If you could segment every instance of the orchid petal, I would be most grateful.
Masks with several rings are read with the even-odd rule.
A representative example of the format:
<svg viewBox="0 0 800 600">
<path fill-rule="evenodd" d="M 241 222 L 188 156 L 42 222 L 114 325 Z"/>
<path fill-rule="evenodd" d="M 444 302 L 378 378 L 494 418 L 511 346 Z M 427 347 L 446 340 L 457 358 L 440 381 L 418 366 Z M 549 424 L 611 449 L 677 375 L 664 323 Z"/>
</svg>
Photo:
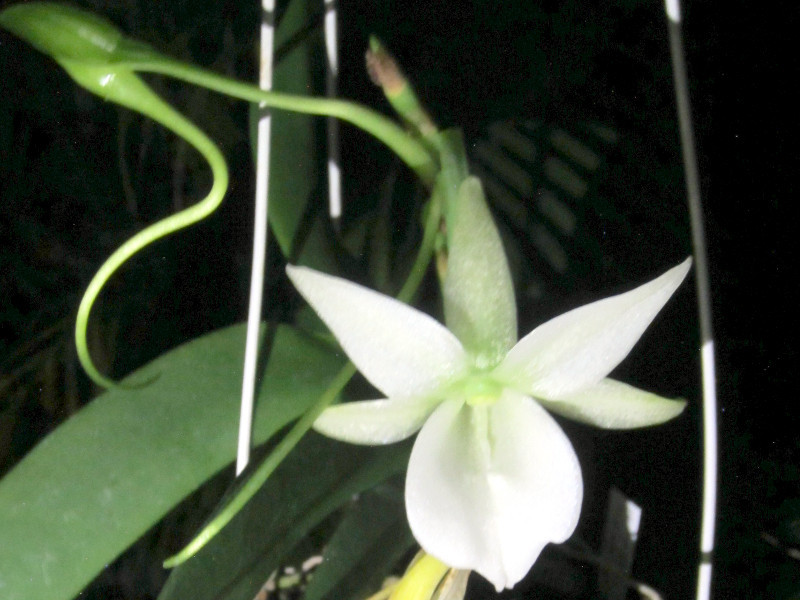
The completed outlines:
<svg viewBox="0 0 800 600">
<path fill-rule="evenodd" d="M 600 381 L 625 358 L 639 338 L 686 276 L 691 265 L 691 257 L 654 280 L 626 293 L 601 300 L 570 311 L 543 324 L 519 341 L 493 373 L 496 379 L 528 394 L 553 400 L 562 398 Z"/>
<path fill-rule="evenodd" d="M 334 406 L 324 410 L 314 423 L 313 428 L 320 433 L 329 437 L 354 444 L 381 445 L 397 442 L 407 438 L 417 432 L 440 402 L 429 398 L 400 400 L 386 399 L 352 402 Z"/>
<path fill-rule="evenodd" d="M 605 429 L 631 429 L 661 424 L 679 415 L 686 408 L 686 401 L 668 399 L 621 382 L 606 378 L 573 394 L 550 401 L 542 398 L 537 398 L 542 405 L 549 410 L 567 418 Z"/>
<path fill-rule="evenodd" d="M 295 286 L 333 333 L 348 356 L 368 380 L 388 397 L 421 397 L 463 373 L 467 367 L 467 356 L 456 337 L 433 318 L 399 301 L 346 280 L 321 273 L 305 267 L 287 266 L 287 274 Z"/>
<path fill-rule="evenodd" d="M 490 367 L 499 363 L 517 340 L 516 306 L 512 281 L 501 239 L 486 203 L 480 180 L 475 177 L 469 177 L 460 185 L 456 199 L 457 205 L 446 213 L 448 250 L 447 271 L 442 287 L 443 300 L 447 327 L 457 336 L 467 350 L 475 356 L 480 366 Z"/>
<path fill-rule="evenodd" d="M 562 542 L 570 536 L 578 521 L 582 496 L 582 481 L 579 463 L 568 439 L 550 415 L 530 398 L 508 389 L 495 404 L 474 407 L 459 400 L 447 400 L 438 407 L 424 425 L 413 447 L 406 480 L 406 507 L 412 532 L 424 550 L 454 568 L 475 570 L 492 582 L 498 590 L 511 587 L 525 576 L 545 545 L 550 542 Z"/>
</svg>

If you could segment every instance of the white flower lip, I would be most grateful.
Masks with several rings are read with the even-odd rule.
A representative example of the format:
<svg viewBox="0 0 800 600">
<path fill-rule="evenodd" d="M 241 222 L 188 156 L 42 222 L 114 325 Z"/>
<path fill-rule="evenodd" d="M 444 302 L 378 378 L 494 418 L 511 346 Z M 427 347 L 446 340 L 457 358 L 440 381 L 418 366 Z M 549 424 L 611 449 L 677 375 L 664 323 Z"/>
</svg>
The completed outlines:
<svg viewBox="0 0 800 600">
<path fill-rule="evenodd" d="M 507 392 L 495 405 L 474 408 L 453 399 L 440 405 L 424 425 L 413 447 L 406 482 L 406 507 L 412 532 L 425 550 L 453 567 L 476 570 L 493 583 L 498 591 L 511 587 L 524 577 L 547 543 L 565 541 L 577 526 L 583 489 L 579 462 L 567 437 L 549 414 L 529 398 L 515 392 Z"/>
<path fill-rule="evenodd" d="M 451 397 L 454 384 L 476 378 L 471 358 L 454 335 L 431 317 L 391 298 L 344 280 L 300 267 L 286 267 L 292 282 L 331 330 L 355 365 L 388 398 L 343 404 L 327 409 L 314 425 L 323 434 L 352 443 L 383 444 L 405 439 L 421 428 L 411 454 L 406 483 L 406 507 L 412 531 L 423 549 L 449 566 L 478 571 L 499 589 L 511 588 L 527 573 L 546 543 L 566 541 L 577 525 L 582 497 L 582 479 L 578 460 L 565 434 L 542 407 L 566 417 L 603 428 L 624 429 L 658 424 L 677 416 L 686 406 L 606 377 L 621 362 L 689 272 L 691 258 L 655 279 L 630 291 L 574 309 L 542 325 L 519 341 L 485 377 L 504 391 L 494 403 L 468 403 L 469 398 Z"/>
</svg>

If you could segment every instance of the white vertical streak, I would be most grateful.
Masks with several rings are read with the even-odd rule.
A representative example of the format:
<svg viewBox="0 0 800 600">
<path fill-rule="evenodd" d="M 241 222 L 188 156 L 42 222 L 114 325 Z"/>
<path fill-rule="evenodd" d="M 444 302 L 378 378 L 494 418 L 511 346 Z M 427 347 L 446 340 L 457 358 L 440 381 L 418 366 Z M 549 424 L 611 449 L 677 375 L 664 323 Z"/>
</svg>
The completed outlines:
<svg viewBox="0 0 800 600">
<path fill-rule="evenodd" d="M 680 23 L 681 19 L 679 0 L 665 0 L 665 5 L 667 16 L 670 21 L 674 23 Z"/>
<path fill-rule="evenodd" d="M 258 123 L 258 135 L 256 164 L 257 170 L 256 179 L 253 250 L 245 353 L 236 468 L 237 476 L 245 469 L 249 461 L 252 433 L 252 421 L 253 415 L 260 326 L 261 321 L 267 235 L 268 197 L 271 120 L 270 113 L 261 106 L 262 113 Z M 273 69 L 274 26 L 274 0 L 262 0 L 262 19 L 260 31 L 260 57 L 259 80 L 260 87 L 265 90 L 272 89 Z"/>
<path fill-rule="evenodd" d="M 705 340 L 702 347 L 701 359 L 704 403 L 703 407 L 704 431 L 704 445 L 706 449 L 717 449 L 715 357 L 713 340 Z M 717 486 L 717 452 L 705 452 L 704 459 L 704 495 L 701 536 L 701 553 L 708 555 L 714 550 L 715 517 Z M 710 397 L 714 401 L 707 401 Z"/>
<path fill-rule="evenodd" d="M 711 562 L 702 561 L 699 568 L 698 574 L 697 591 L 696 596 L 697 600 L 709 600 L 711 596 L 710 594 L 712 567 Z"/>
<path fill-rule="evenodd" d="M 703 220 L 698 168 L 694 140 L 688 85 L 688 80 L 681 33 L 679 0 L 668 0 L 666 4 L 669 38 L 682 150 L 694 250 L 698 308 L 702 342 L 701 356 L 703 406 L 703 489 L 701 523 L 700 560 L 698 568 L 696 596 L 697 600 L 709 600 L 711 589 L 716 509 L 718 458 L 716 381 L 708 262 Z"/>
<path fill-rule="evenodd" d="M 329 214 L 335 225 L 341 216 L 341 182 L 339 140 L 339 125 L 337 120 L 333 118 L 327 118 L 328 171 L 329 199 Z M 333 97 L 337 94 L 338 69 L 338 47 L 337 14 L 336 0 L 324 0 L 325 11 L 324 20 L 324 31 L 326 55 L 326 96 Z"/>
</svg>

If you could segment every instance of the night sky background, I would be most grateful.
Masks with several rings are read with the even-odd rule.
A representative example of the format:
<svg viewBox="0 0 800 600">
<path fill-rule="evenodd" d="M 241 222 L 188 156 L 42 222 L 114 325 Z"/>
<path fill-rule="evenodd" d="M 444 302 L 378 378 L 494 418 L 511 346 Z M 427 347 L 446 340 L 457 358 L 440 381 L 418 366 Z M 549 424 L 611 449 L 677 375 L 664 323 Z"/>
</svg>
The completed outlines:
<svg viewBox="0 0 800 600">
<path fill-rule="evenodd" d="M 501 200 L 493 200 L 500 227 L 512 244 L 522 332 L 567 309 L 644 282 L 682 260 L 691 250 L 663 6 L 658 1 L 618 0 L 595 7 L 579 1 L 413 2 L 357 0 L 341 2 L 341 94 L 389 114 L 389 107 L 364 72 L 363 57 L 369 34 L 377 34 L 395 55 L 439 124 L 463 127 L 469 149 L 476 149 L 500 123 L 525 132 L 544 156 L 553 131 L 567 131 L 596 149 L 602 164 L 586 176 L 588 193 L 567 203 L 577 222 L 575 235 L 557 238 L 570 260 L 559 272 Z M 720 496 L 715 597 L 789 599 L 800 594 L 800 565 L 786 550 L 800 545 L 800 422 L 794 380 L 799 358 L 790 318 L 798 302 L 792 208 L 797 199 L 796 95 L 789 91 L 798 73 L 796 51 L 784 51 L 799 25 L 795 3 L 686 2 L 684 29 L 708 240 L 718 364 L 720 415 Z M 72 320 L 84 287 L 106 255 L 134 232 L 170 211 L 175 202 L 191 203 L 208 181 L 201 160 L 182 154 L 185 180 L 176 183 L 172 167 L 181 148 L 158 128 L 80 91 L 54 63 L 0 30 L 0 377 L 0 475 L 12 467 L 33 445 L 96 393 L 77 368 L 71 340 Z M 97 310 L 104 368 L 119 376 L 192 337 L 246 318 L 253 185 L 246 106 L 165 79 L 149 78 L 157 90 L 201 125 L 221 146 L 231 167 L 232 185 L 224 206 L 209 220 L 142 253 L 111 284 Z M 580 535 L 596 546 L 608 486 L 618 486 L 645 508 L 633 574 L 673 599 L 692 597 L 699 533 L 699 366 L 694 281 L 685 283 L 615 376 L 666 395 L 689 398 L 687 413 L 663 428 L 627 433 L 598 431 L 561 421 L 585 466 L 590 464 Z M 163 52 L 253 81 L 257 9 L 239 1 L 103 2 L 82 2 Z M 400 192 L 418 200 L 412 177 L 381 147 L 353 128 L 342 128 L 346 231 L 379 202 L 379 192 L 390 172 Z M 293 296 L 282 274 L 279 249 L 270 247 L 269 318 L 286 319 Z M 614 130 L 615 142 L 601 145 L 589 126 L 600 123 Z M 116 591 L 121 598 L 149 598 L 159 588 L 151 589 Z M 531 162 L 538 194 L 547 184 L 536 161 Z M 535 219 L 531 198 L 519 197 L 525 219 Z M 364 266 L 357 255 L 344 266 L 355 274 Z M 436 297 L 432 277 L 422 304 Z M 127 161 L 128 182 L 122 180 L 120 163 Z M 135 212 L 125 201 L 136 197 Z"/>
</svg>

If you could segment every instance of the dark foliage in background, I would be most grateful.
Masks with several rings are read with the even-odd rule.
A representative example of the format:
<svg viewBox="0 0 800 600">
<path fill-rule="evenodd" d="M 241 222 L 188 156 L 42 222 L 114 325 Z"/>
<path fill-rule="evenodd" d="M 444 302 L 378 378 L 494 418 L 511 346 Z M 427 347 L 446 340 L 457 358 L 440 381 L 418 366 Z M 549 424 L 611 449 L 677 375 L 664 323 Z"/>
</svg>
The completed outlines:
<svg viewBox="0 0 800 600">
<path fill-rule="evenodd" d="M 563 310 L 649 277 L 690 251 L 664 20 L 661 3 L 626 0 L 599 8 L 580 2 L 380 2 L 341 3 L 341 95 L 388 111 L 378 89 L 370 85 L 362 64 L 368 34 L 375 33 L 393 50 L 440 124 L 462 126 L 481 174 L 508 183 L 496 170 L 497 155 L 479 153 L 480 144 L 505 151 L 494 133 L 502 126 L 522 134 L 537 151 L 529 161 L 510 157 L 531 175 L 532 196 L 507 185 L 519 206 L 492 195 L 498 219 L 511 244 L 523 331 Z M 789 116 L 778 108 L 779 94 L 764 93 L 782 76 L 769 44 L 781 31 L 768 15 L 747 15 L 742 2 L 724 15 L 692 2 L 685 8 L 687 45 L 709 234 L 719 353 L 722 459 L 717 597 L 789 598 L 800 589 L 799 564 L 790 551 L 800 545 L 797 412 L 787 401 L 789 375 L 798 353 L 783 329 L 797 297 L 786 285 L 792 251 L 778 198 L 791 197 L 791 178 L 770 148 L 786 147 Z M 163 129 L 80 91 L 57 66 L 4 33 L 0 35 L 0 292 L 0 474 L 8 469 L 37 441 L 90 399 L 95 391 L 77 366 L 71 339 L 74 313 L 84 287 L 104 258 L 134 232 L 173 209 L 194 202 L 208 183 L 204 164 Z M 155 89 L 202 126 L 223 149 L 232 171 L 232 186 L 220 211 L 201 225 L 160 242 L 132 260 L 105 290 L 93 315 L 92 340 L 104 369 L 119 376 L 187 339 L 244 318 L 249 268 L 252 181 L 246 106 L 169 81 L 149 78 Z M 697 349 L 693 294 L 688 288 L 664 313 L 658 337 L 647 336 L 622 368 L 625 378 L 669 395 L 690 397 L 691 407 L 678 422 L 652 431 L 617 435 L 564 424 L 587 469 L 587 494 L 580 534 L 596 542 L 607 487 L 613 483 L 643 504 L 645 517 L 634 573 L 672 598 L 689 597 L 693 589 L 699 503 Z M 126 31 L 168 53 L 244 79 L 254 79 L 257 6 L 241 2 L 95 2 L 78 3 L 106 15 Z M 387 172 L 397 179 L 393 207 L 419 197 L 410 176 L 380 147 L 346 126 L 342 138 L 345 200 L 344 236 L 356 236 L 363 216 L 375 213 L 386 198 Z M 163 577 L 147 556 L 176 524 L 166 521 L 103 576 L 87 597 L 152 598 Z M 601 161 L 591 170 L 572 165 L 588 187 L 583 195 L 570 194 L 549 179 L 543 166 L 547 157 L 565 157 L 553 138 L 561 130 L 593 149 Z M 279 250 L 271 245 L 267 315 L 282 319 L 291 295 L 281 274 Z M 558 194 L 576 222 L 568 234 L 538 208 L 546 192 Z M 184 506 L 191 527 L 220 493 L 211 488 Z M 570 258 L 565 266 L 546 254 L 533 223 L 542 226 Z M 592 133 L 591 124 L 607 126 L 615 135 L 613 144 Z M 364 259 L 353 254 L 347 268 L 364 272 Z M 757 109 L 750 102 L 750 88 L 767 100 Z"/>
</svg>

